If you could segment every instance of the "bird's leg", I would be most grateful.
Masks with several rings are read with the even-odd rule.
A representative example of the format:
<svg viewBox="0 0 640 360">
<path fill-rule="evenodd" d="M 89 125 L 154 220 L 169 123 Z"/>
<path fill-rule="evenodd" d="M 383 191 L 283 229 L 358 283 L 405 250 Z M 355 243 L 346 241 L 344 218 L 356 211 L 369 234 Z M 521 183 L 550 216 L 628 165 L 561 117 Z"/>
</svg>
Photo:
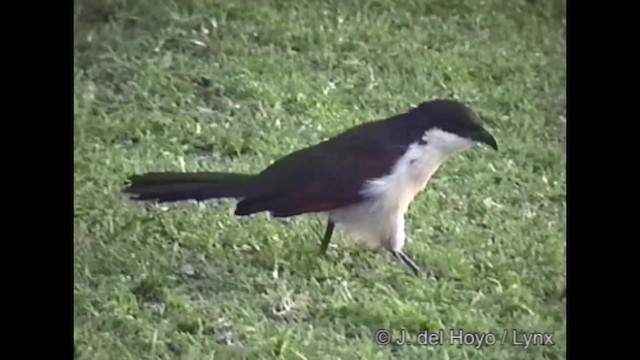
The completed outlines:
<svg viewBox="0 0 640 360">
<path fill-rule="evenodd" d="M 325 233 L 321 243 L 320 254 L 325 254 L 327 250 L 330 241 L 335 227 L 335 224 L 330 218 L 327 223 L 327 225 Z"/>
<path fill-rule="evenodd" d="M 398 260 L 402 262 L 411 269 L 415 276 L 420 276 L 421 271 L 414 261 L 401 250 L 405 243 L 407 238 L 405 232 L 404 225 L 405 227 L 405 221 L 404 216 L 397 217 L 397 222 L 395 225 L 395 230 L 392 236 L 383 241 L 383 247 L 388 251 Z"/>
<path fill-rule="evenodd" d="M 401 251 L 391 251 L 395 258 L 401 261 L 411 269 L 415 276 L 419 276 L 421 271 L 419 268 L 412 259 L 403 252 Z"/>
<path fill-rule="evenodd" d="M 397 253 L 401 260 L 413 271 L 416 276 L 419 276 L 421 272 L 420 268 L 419 268 L 411 258 L 403 252 L 401 250 Z"/>
</svg>

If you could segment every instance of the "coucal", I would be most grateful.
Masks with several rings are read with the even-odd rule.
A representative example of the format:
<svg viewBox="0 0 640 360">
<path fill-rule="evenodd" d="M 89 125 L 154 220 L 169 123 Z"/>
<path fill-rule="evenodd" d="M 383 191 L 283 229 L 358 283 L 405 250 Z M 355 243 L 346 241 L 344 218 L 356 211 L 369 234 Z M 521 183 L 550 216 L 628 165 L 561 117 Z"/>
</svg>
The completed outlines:
<svg viewBox="0 0 640 360">
<path fill-rule="evenodd" d="M 478 115 L 468 106 L 458 101 L 446 99 L 438 99 L 424 102 L 409 110 L 386 119 L 369 122 L 352 128 L 326 141 L 294 152 L 280 159 L 257 174 L 210 172 L 187 173 L 171 172 L 155 172 L 132 176 L 125 190 L 134 200 L 164 202 L 192 200 L 201 201 L 217 198 L 237 198 L 235 214 L 241 216 L 267 211 L 275 217 L 288 217 L 309 213 L 323 213 L 327 215 L 327 226 L 320 248 L 322 253 L 326 252 L 336 224 L 373 248 L 384 248 L 418 275 L 421 269 L 402 251 L 405 244 L 405 214 L 416 195 L 424 189 L 428 182 L 444 161 L 476 144 L 482 144 L 498 150 L 495 138 L 482 126 Z"/>
</svg>

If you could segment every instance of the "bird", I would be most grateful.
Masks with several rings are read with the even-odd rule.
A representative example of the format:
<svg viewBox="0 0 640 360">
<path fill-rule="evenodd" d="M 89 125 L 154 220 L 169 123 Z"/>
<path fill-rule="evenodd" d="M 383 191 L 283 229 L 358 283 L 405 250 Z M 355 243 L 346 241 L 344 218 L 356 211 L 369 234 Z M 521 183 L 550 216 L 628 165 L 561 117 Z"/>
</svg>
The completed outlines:
<svg viewBox="0 0 640 360">
<path fill-rule="evenodd" d="M 127 185 L 123 190 L 132 200 L 161 203 L 184 201 L 204 201 L 223 198 L 236 200 L 234 216 L 246 216 L 266 211 L 274 218 L 286 218 L 308 214 L 322 214 L 326 216 L 326 227 L 320 242 L 320 253 L 325 254 L 337 226 L 358 239 L 368 247 L 381 250 L 407 266 L 416 277 L 423 272 L 404 250 L 406 240 L 405 217 L 413 201 L 425 188 L 438 169 L 449 159 L 477 145 L 498 151 L 497 140 L 482 124 L 478 113 L 462 101 L 446 98 L 436 98 L 424 101 L 390 117 L 362 123 L 316 144 L 295 151 L 277 160 L 258 173 L 216 172 L 150 172 L 129 176 Z"/>
</svg>

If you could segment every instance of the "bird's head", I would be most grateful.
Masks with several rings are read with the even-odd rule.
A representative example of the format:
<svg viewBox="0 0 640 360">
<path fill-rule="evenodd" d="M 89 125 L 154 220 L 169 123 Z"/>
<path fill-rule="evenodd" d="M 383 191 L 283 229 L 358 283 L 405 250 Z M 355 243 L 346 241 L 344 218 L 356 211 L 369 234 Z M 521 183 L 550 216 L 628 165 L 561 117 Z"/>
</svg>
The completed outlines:
<svg viewBox="0 0 640 360">
<path fill-rule="evenodd" d="M 446 155 L 458 153 L 475 145 L 483 145 L 498 151 L 498 146 L 496 140 L 482 125 L 478 115 L 466 105 L 454 100 L 433 100 L 421 104 L 411 110 L 411 122 L 412 132 L 419 142 L 437 150 Z"/>
</svg>

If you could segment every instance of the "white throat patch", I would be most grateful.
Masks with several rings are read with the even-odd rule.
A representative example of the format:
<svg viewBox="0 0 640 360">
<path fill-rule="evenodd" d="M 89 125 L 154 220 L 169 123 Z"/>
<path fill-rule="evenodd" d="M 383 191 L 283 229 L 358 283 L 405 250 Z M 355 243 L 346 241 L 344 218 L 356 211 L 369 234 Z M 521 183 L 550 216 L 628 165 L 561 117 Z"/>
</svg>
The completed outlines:
<svg viewBox="0 0 640 360">
<path fill-rule="evenodd" d="M 472 140 L 458 136 L 458 135 L 436 128 L 428 131 L 423 135 L 422 139 L 427 142 L 426 147 L 432 146 L 433 150 L 440 152 L 446 157 L 456 154 L 473 146 L 476 143 Z"/>
<path fill-rule="evenodd" d="M 385 195 L 399 200 L 404 212 L 413 197 L 426 186 L 428 181 L 446 159 L 472 146 L 473 141 L 439 129 L 432 129 L 425 132 L 421 139 L 427 144 L 414 143 L 410 145 L 407 151 L 397 162 L 389 174 L 381 178 L 370 181 L 364 191 L 365 195 L 374 196 Z"/>
</svg>

